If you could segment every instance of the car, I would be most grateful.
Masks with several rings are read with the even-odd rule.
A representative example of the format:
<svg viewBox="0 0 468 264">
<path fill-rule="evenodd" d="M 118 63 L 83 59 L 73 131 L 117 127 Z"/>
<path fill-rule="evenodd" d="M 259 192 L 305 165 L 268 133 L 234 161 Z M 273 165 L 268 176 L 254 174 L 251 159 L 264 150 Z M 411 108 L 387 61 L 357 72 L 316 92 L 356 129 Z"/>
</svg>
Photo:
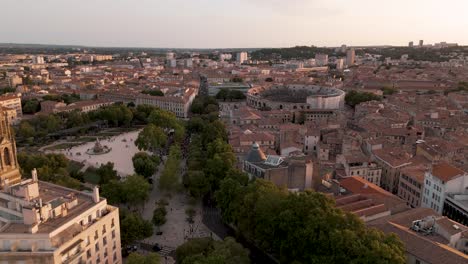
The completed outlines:
<svg viewBox="0 0 468 264">
<path fill-rule="evenodd" d="M 134 252 L 138 250 L 138 246 L 136 245 L 128 245 L 126 248 L 127 251 L 130 252 Z"/>
<path fill-rule="evenodd" d="M 157 233 L 156 231 L 156 235 L 162 235 L 164 233 L 162 231 L 158 231 Z"/>
<path fill-rule="evenodd" d="M 158 244 L 157 243 L 153 245 L 152 249 L 154 252 L 158 252 L 162 250 L 162 247 Z"/>
</svg>

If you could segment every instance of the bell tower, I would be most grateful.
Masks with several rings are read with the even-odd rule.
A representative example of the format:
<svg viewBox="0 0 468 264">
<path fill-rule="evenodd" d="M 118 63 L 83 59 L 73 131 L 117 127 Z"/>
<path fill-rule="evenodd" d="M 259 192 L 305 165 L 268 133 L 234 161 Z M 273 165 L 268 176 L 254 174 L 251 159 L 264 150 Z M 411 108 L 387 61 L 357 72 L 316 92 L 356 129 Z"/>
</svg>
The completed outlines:
<svg viewBox="0 0 468 264">
<path fill-rule="evenodd" d="M 0 108 L 0 189 L 21 182 L 21 176 L 17 159 L 17 153 L 15 140 L 12 131 L 8 117 L 7 112 Z"/>
</svg>

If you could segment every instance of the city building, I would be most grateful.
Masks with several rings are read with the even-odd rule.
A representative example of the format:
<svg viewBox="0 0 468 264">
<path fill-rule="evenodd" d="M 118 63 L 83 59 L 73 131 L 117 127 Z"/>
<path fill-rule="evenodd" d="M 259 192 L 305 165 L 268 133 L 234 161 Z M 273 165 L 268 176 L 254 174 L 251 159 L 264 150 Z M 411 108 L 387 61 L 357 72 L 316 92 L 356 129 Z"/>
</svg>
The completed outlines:
<svg viewBox="0 0 468 264">
<path fill-rule="evenodd" d="M 174 113 L 177 117 L 182 118 L 188 118 L 189 109 L 196 95 L 196 90 L 192 88 L 188 88 L 183 90 L 178 93 L 171 96 L 155 96 L 143 94 L 140 94 L 136 96 L 135 104 L 138 105 L 143 105 L 141 104 L 156 106 L 163 110 L 165 110 Z"/>
<path fill-rule="evenodd" d="M 424 43 L 424 40 L 419 40 L 419 47 L 423 47 Z"/>
<path fill-rule="evenodd" d="M 49 101 L 45 101 L 41 102 L 41 113 L 53 113 L 68 112 L 77 111 L 86 113 L 87 112 L 94 111 L 102 107 L 109 106 L 115 103 L 109 100 L 101 99 L 94 100 L 78 101 L 67 105 L 61 102 Z"/>
<path fill-rule="evenodd" d="M 374 184 L 358 176 L 352 176 L 338 180 L 324 181 L 321 183 L 333 193 L 337 207 L 343 210 L 354 214 L 361 218 L 365 223 L 383 217 L 400 213 L 409 209 L 406 205 L 405 201 L 386 191 Z"/>
<path fill-rule="evenodd" d="M 43 56 L 33 56 L 32 59 L 32 63 L 35 64 L 43 64 L 45 63 L 44 58 Z"/>
<path fill-rule="evenodd" d="M 92 193 L 83 192 L 40 181 L 38 179 L 37 171 L 33 169 L 31 179 L 22 180 L 17 162 L 15 141 L 12 135 L 10 125 L 3 114 L 1 129 L 2 139 L 1 151 L 0 194 L 0 263 L 42 263 L 46 264 L 63 263 L 122 263 L 120 237 L 119 217 L 118 208 L 108 205 L 106 199 L 99 197 L 99 189 L 95 186 Z"/>
<path fill-rule="evenodd" d="M 412 41 L 410 41 L 408 45 L 411 49 L 414 45 L 414 42 Z"/>
<path fill-rule="evenodd" d="M 392 233 L 397 235 L 405 245 L 406 259 L 406 264 L 438 264 L 442 263 L 461 264 L 468 262 L 468 227 L 442 216 L 430 208 L 416 208 L 396 214 L 384 217 L 365 223 L 370 227 L 380 230 L 388 234 Z"/>
<path fill-rule="evenodd" d="M 360 151 L 352 151 L 346 154 L 339 154 L 336 159 L 336 163 L 342 165 L 344 170 L 344 175 L 338 175 L 342 178 L 356 176 L 365 179 L 371 183 L 375 184 L 380 187 L 381 181 L 381 176 L 382 170 L 376 163 L 372 161 Z"/>
<path fill-rule="evenodd" d="M 411 164 L 410 158 L 411 158 L 410 154 L 400 148 L 386 148 L 374 150 L 372 152 L 376 162 L 382 169 L 381 184 L 380 186 L 386 190 L 391 192 L 395 194 L 398 192 L 398 185 L 400 176 L 400 172 L 402 168 Z"/>
<path fill-rule="evenodd" d="M 171 52 L 167 52 L 166 55 L 166 60 L 171 60 L 175 58 L 175 53 Z"/>
<path fill-rule="evenodd" d="M 465 192 L 461 193 L 447 193 L 445 197 L 445 202 L 444 202 L 442 214 L 448 217 L 453 220 L 468 226 L 468 190 L 465 189 Z"/>
<path fill-rule="evenodd" d="M 323 54 L 317 53 L 316 55 L 315 53 L 315 58 L 316 66 L 326 66 L 328 63 L 328 56 L 327 54 Z"/>
<path fill-rule="evenodd" d="M 443 208 L 447 194 L 450 193 L 464 193 L 468 188 L 468 174 L 462 170 L 457 168 L 450 164 L 445 162 L 439 162 L 432 165 L 430 170 L 425 173 L 424 178 L 424 187 L 422 203 L 422 207 L 426 207 L 431 208 L 440 214 L 442 214 Z"/>
<path fill-rule="evenodd" d="M 254 177 L 261 178 L 272 182 L 279 187 L 285 187 L 289 189 L 301 191 L 312 188 L 312 180 L 314 167 L 313 162 L 310 158 L 302 156 L 303 157 L 282 157 L 275 155 L 270 155 L 266 156 L 260 148 L 259 144 L 254 143 L 244 159 L 243 167 L 243 171 L 247 173 L 251 178 Z"/>
<path fill-rule="evenodd" d="M 335 62 L 337 71 L 338 70 L 343 70 L 344 68 L 344 59 L 340 58 L 341 59 L 337 59 Z"/>
<path fill-rule="evenodd" d="M 191 58 L 187 58 L 189 59 L 185 59 L 184 62 L 184 66 L 190 68 L 194 67 L 193 66 L 193 59 Z"/>
<path fill-rule="evenodd" d="M 13 119 L 14 120 L 10 120 L 10 122 L 16 123 L 21 119 L 23 115 L 22 112 L 21 97 L 16 95 L 2 95 L 4 96 L 0 96 L 0 107 L 2 107 L 15 110 L 16 114 Z M 12 117 L 11 114 L 10 117 Z"/>
<path fill-rule="evenodd" d="M 414 208 L 420 207 L 421 203 L 424 185 L 424 176 L 426 169 L 426 165 L 410 165 L 401 169 L 398 190 L 398 196 L 403 199 L 406 200 L 408 205 Z"/>
<path fill-rule="evenodd" d="M 353 66 L 355 63 L 355 52 L 354 48 L 352 48 L 347 51 L 346 59 L 346 63 L 347 67 Z"/>
<path fill-rule="evenodd" d="M 238 53 L 237 53 L 236 57 L 236 61 L 241 64 L 246 62 L 248 59 L 248 53 L 246 52 L 240 52 Z"/>
</svg>

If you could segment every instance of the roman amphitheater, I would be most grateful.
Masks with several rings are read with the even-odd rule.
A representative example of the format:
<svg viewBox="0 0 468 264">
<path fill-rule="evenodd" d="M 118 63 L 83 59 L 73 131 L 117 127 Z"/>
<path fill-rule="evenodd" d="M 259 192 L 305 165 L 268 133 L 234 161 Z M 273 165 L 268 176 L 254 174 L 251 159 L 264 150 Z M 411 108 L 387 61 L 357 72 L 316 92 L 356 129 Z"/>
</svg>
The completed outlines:
<svg viewBox="0 0 468 264">
<path fill-rule="evenodd" d="M 288 85 L 276 85 L 268 87 L 256 87 L 249 90 L 247 96 L 247 104 L 252 107 L 259 109 L 268 108 L 272 109 L 301 110 L 334 110 L 341 109 L 344 105 L 345 92 L 339 89 L 335 88 L 312 85 L 307 85 L 292 84 Z"/>
</svg>

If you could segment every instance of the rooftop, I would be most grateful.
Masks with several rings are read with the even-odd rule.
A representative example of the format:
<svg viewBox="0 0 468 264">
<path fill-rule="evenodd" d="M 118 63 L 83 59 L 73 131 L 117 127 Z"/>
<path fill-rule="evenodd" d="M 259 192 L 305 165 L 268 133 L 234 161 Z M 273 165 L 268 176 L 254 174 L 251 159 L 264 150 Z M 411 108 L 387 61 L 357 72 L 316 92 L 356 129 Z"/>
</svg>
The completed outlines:
<svg viewBox="0 0 468 264">
<path fill-rule="evenodd" d="M 431 174 L 436 177 L 445 182 L 449 181 L 464 174 L 465 172 L 445 162 L 440 162 L 442 163 L 434 164 L 432 167 L 432 172 Z"/>
</svg>

